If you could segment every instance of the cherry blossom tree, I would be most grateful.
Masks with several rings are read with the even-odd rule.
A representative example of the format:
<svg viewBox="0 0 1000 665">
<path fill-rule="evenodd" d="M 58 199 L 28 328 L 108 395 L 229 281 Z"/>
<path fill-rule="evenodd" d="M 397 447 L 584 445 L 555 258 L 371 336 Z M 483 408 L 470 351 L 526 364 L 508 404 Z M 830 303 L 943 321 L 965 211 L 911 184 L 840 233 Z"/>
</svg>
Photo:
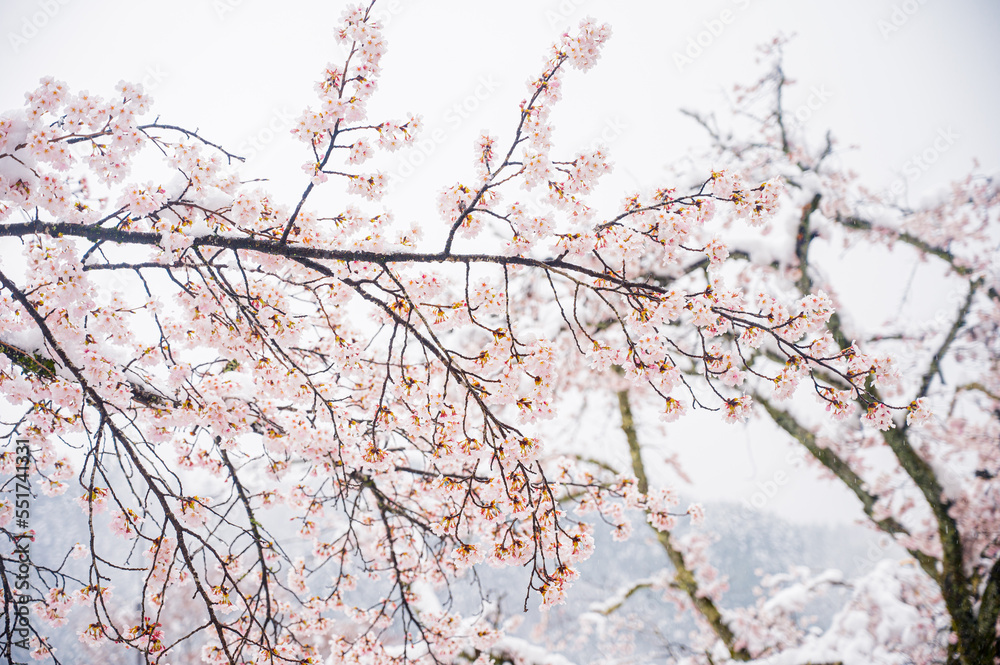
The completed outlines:
<svg viewBox="0 0 1000 665">
<path fill-rule="evenodd" d="M 701 264 L 682 264 L 685 274 L 700 268 L 705 289 L 727 276 L 758 297 L 758 314 L 785 327 L 796 319 L 773 300 L 775 292 L 805 298 L 801 305 L 824 296 L 841 309 L 833 284 L 838 264 L 823 260 L 822 244 L 854 247 L 866 242 L 919 260 L 918 267 L 947 284 L 948 294 L 926 320 L 847 324 L 838 313 L 828 314 L 820 325 L 821 334 L 848 364 L 848 384 L 826 374 L 816 360 L 785 352 L 783 333 L 760 344 L 754 329 L 720 335 L 734 340 L 736 352 L 713 351 L 694 362 L 706 363 L 702 376 L 735 386 L 745 384 L 759 411 L 805 449 L 812 464 L 853 491 L 871 525 L 908 551 L 911 560 L 893 565 L 886 561 L 847 585 L 853 594 L 827 631 L 818 634 L 797 622 L 806 598 L 845 581 L 839 571 L 827 571 L 812 579 L 777 576 L 764 581 L 770 592 L 755 607 L 726 611 L 717 605 L 726 586 L 709 562 L 702 536 L 676 541 L 669 532 L 673 524 L 649 517 L 675 572 L 657 583 L 671 600 L 693 611 L 703 630 L 702 649 L 724 659 L 776 662 L 994 662 L 997 653 L 998 585 L 997 461 L 998 453 L 997 329 L 1000 300 L 997 289 L 997 186 L 992 178 L 972 175 L 954 184 L 948 194 L 916 209 L 882 193 L 869 192 L 835 164 L 836 144 L 830 133 L 818 147 L 811 146 L 781 102 L 788 84 L 781 61 L 782 38 L 762 50 L 770 67 L 763 78 L 750 87 L 737 86 L 732 128 L 722 129 L 715 117 L 687 112 L 710 135 L 716 149 L 711 159 L 728 173 L 780 181 L 790 202 L 770 224 L 792 232 L 764 247 L 755 239 L 739 238 L 728 220 L 721 225 L 735 239 L 724 247 L 717 237 L 706 243 Z M 651 497 L 632 409 L 637 387 L 621 386 L 616 396 L 639 490 Z M 833 420 L 820 422 L 801 399 L 790 399 L 803 379 Z M 905 416 L 883 394 L 908 405 Z M 739 204 L 739 187 L 730 196 Z M 635 584 L 618 593 L 631 594 Z"/>
<path fill-rule="evenodd" d="M 734 127 L 692 112 L 716 145 L 708 168 L 648 192 L 628 192 L 613 211 L 591 203 L 598 181 L 611 167 L 605 149 L 562 155 L 553 149 L 550 115 L 568 70 L 593 68 L 611 29 L 587 19 L 554 45 L 507 128 L 477 140 L 468 177 L 437 192 L 439 219 L 406 226 L 380 205 L 387 177 L 362 165 L 376 153 L 403 149 L 419 135 L 420 118 L 370 119 L 365 106 L 376 90 L 385 43 L 370 3 L 346 10 L 336 36 L 348 55 L 319 74 L 315 100 L 291 131 L 307 156 L 302 194 L 287 203 L 239 174 L 239 157 L 194 130 L 147 119 L 150 101 L 139 87 L 122 82 L 108 100 L 45 78 L 21 108 L 0 116 L 0 379 L 5 423 L 0 517 L 6 657 L 23 642 L 38 659 L 67 663 L 52 638 L 85 615 L 77 639 L 105 663 L 137 651 L 146 662 L 270 663 L 541 662 L 538 650 L 508 633 L 489 601 L 469 603 L 454 587 L 486 565 L 523 571 L 524 608 L 564 603 L 601 520 L 626 539 L 638 514 L 646 517 L 672 568 L 652 584 L 693 615 L 699 628 L 677 661 L 993 663 L 1000 609 L 998 396 L 997 187 L 993 179 L 971 175 L 942 200 L 915 210 L 867 191 L 836 165 L 834 139 L 812 148 L 784 109 L 780 40 L 769 46 L 767 75 L 741 92 Z M 701 507 L 678 508 L 677 491 L 647 474 L 640 422 L 655 410 L 666 427 L 691 410 L 707 410 L 734 425 L 755 417 L 773 422 L 861 501 L 859 513 L 911 554 L 912 563 L 886 562 L 854 580 L 832 573 L 769 578 L 771 594 L 754 607 L 726 609 L 704 538 L 674 535 L 679 520 L 700 521 Z M 847 318 L 817 246 L 832 242 L 872 245 L 920 256 L 959 295 L 924 325 L 865 325 Z M 565 416 L 583 391 L 613 399 L 631 469 L 567 451 L 547 423 Z M 40 494 L 70 497 L 88 536 L 65 553 L 33 552 L 21 578 L 25 533 L 17 521 L 17 478 Z M 835 585 L 850 587 L 850 598 L 825 631 L 808 630 L 795 615 L 804 598 Z M 31 621 L 19 623 L 15 608 L 28 603 Z"/>
</svg>

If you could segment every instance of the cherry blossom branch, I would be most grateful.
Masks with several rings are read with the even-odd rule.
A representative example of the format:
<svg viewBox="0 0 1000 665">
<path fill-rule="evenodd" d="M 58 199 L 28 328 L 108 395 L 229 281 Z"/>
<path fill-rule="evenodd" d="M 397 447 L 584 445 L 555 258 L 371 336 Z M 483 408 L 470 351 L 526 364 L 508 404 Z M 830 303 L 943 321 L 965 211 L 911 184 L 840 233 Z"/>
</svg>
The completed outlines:
<svg viewBox="0 0 1000 665">
<path fill-rule="evenodd" d="M 909 476 L 926 501 L 935 517 L 942 546 L 941 570 L 928 570 L 930 561 L 918 559 L 931 577 L 939 582 L 946 605 L 955 624 L 959 653 L 975 662 L 975 654 L 988 648 L 976 628 L 975 612 L 973 608 L 970 581 L 965 573 L 964 554 L 960 529 L 949 512 L 952 502 L 946 496 L 932 467 L 911 447 L 905 426 L 901 429 L 890 428 L 881 432 L 882 438 L 894 454 L 904 472 Z M 968 296 L 944 342 L 935 355 L 921 383 L 920 396 L 925 393 L 933 376 L 939 371 L 941 359 L 962 326 L 977 286 L 971 284 Z M 807 265 L 809 248 L 813 237 L 809 231 L 809 219 L 818 206 L 819 198 L 818 194 L 803 213 L 798 230 L 796 252 L 804 269 Z M 916 238 L 908 237 L 906 241 L 924 251 L 946 260 L 960 274 L 966 274 L 947 252 L 937 251 Z M 839 318 L 831 317 L 827 325 L 842 349 L 847 348 L 847 338 L 841 330 Z M 797 287 L 804 293 L 813 285 L 804 270 Z M 858 229 L 866 226 L 859 219 L 851 223 Z M 870 388 L 873 396 L 880 400 L 876 389 Z"/>
<path fill-rule="evenodd" d="M 944 494 L 932 468 L 912 449 L 905 426 L 881 434 L 899 462 L 900 466 L 925 498 L 934 516 L 943 551 L 940 570 L 933 558 L 925 556 L 916 557 L 923 568 L 940 586 L 958 638 L 953 655 L 955 661 L 974 663 L 994 645 L 995 626 L 991 627 L 989 636 L 980 637 L 975 629 L 969 599 L 975 596 L 964 573 L 964 557 L 959 526 L 950 513 L 952 502 Z M 797 144 L 784 122 L 782 91 L 787 82 L 782 71 L 779 55 L 773 73 L 749 90 L 759 90 L 763 83 L 769 81 L 776 84 L 776 109 L 770 117 L 777 123 L 777 142 L 737 144 L 701 115 L 688 113 L 707 131 L 721 151 L 731 153 L 739 160 L 745 159 L 748 149 L 760 150 L 763 156 L 771 151 L 784 153 L 802 171 L 816 170 L 823 159 L 833 151 L 829 132 L 823 153 L 809 165 L 796 156 L 809 152 Z M 959 275 L 969 277 L 975 272 L 949 249 L 942 249 L 910 232 L 883 227 L 844 211 L 839 201 L 830 207 L 835 211 L 825 216 L 847 229 L 866 232 L 911 245 L 922 254 L 941 258 Z M 809 248 L 814 235 L 810 217 L 818 208 L 820 193 L 804 205 L 797 230 L 795 254 L 800 272 L 795 286 L 804 294 L 812 290 L 813 284 L 809 269 Z M 978 287 L 970 282 L 970 293 L 942 343 L 935 352 L 931 365 L 921 378 L 920 396 L 926 394 L 933 377 L 939 374 L 941 362 L 965 324 L 964 320 L 972 305 L 972 293 Z M 812 436 L 785 412 L 773 408 L 765 400 L 763 404 L 772 419 L 801 441 Z M 857 494 L 860 488 L 855 477 L 824 450 L 818 459 Z M 842 351 L 853 345 L 843 330 L 839 316 L 835 313 L 825 325 Z M 860 402 L 863 409 L 868 407 L 867 399 L 882 400 L 869 380 L 865 386 L 866 400 Z M 877 525 L 891 534 L 899 524 L 890 518 Z M 863 493 L 858 495 L 870 516 L 875 497 L 865 497 Z M 1000 303 L 1000 296 L 992 286 L 987 293 L 991 299 Z M 975 200 L 991 198 L 988 192 Z M 789 177 L 785 177 L 789 184 L 799 186 Z"/>
<path fill-rule="evenodd" d="M 231 153 L 221 146 L 202 137 L 196 130 L 192 131 L 176 125 L 159 123 L 158 119 L 152 123 L 136 127 L 148 136 L 148 129 L 167 129 L 176 131 L 189 137 L 194 138 L 206 145 L 211 147 L 225 155 L 230 162 L 234 160 L 244 162 L 245 158 Z M 156 137 L 149 137 L 155 141 Z"/>
<path fill-rule="evenodd" d="M 777 408 L 761 394 L 754 393 L 754 399 L 763 406 L 772 420 L 807 449 L 812 456 L 836 476 L 861 501 L 864 512 L 880 529 L 892 535 L 909 535 L 907 529 L 891 517 L 877 519 L 874 514 L 875 506 L 879 497 L 868 492 L 864 489 L 867 483 L 851 469 L 849 465 L 832 450 L 819 445 L 814 434 L 803 426 L 788 412 Z M 916 549 L 907 548 L 909 553 L 920 563 L 921 567 L 932 579 L 939 580 L 936 559 Z"/>
<path fill-rule="evenodd" d="M 955 624 L 959 651 L 968 657 L 983 649 L 983 640 L 976 630 L 975 612 L 972 606 L 970 582 L 964 570 L 964 551 L 958 526 L 949 512 L 951 500 L 947 498 L 932 467 L 912 448 L 905 427 L 901 429 L 890 428 L 881 432 L 882 438 L 894 454 L 904 472 L 909 476 L 926 501 L 935 517 L 942 546 L 941 571 L 934 566 L 932 574 L 928 569 L 930 561 L 918 559 L 931 577 L 939 582 L 946 605 Z M 807 260 L 812 237 L 809 231 L 809 218 L 818 206 L 818 194 L 814 201 L 803 213 L 797 236 L 797 254 L 802 262 Z M 935 356 L 921 384 L 921 392 L 925 391 L 939 366 L 941 355 L 949 346 L 960 326 L 953 325 L 944 343 Z M 827 325 L 842 349 L 847 348 L 847 338 L 840 328 L 839 319 L 831 318 Z M 955 322 L 960 323 L 964 320 L 976 288 L 970 286 L 970 293 Z M 811 279 L 804 273 L 797 286 L 804 294 L 811 286 Z M 878 399 L 877 391 L 872 388 L 874 396 Z"/>
<path fill-rule="evenodd" d="M 661 581 L 655 577 L 649 577 L 627 583 L 626 585 L 610 594 L 610 598 L 606 600 L 592 603 L 586 611 L 605 615 L 609 615 L 615 612 L 623 606 L 627 600 L 640 591 L 657 587 Z"/>
<path fill-rule="evenodd" d="M 377 264 L 382 265 L 396 263 L 455 263 L 459 264 L 480 263 L 498 265 L 517 265 L 547 269 L 564 269 L 641 292 L 667 293 L 667 289 L 653 284 L 631 281 L 556 258 L 543 260 L 514 255 L 468 254 L 401 252 L 383 252 L 360 250 L 329 249 L 287 244 L 275 240 L 246 237 L 206 235 L 192 237 L 191 248 L 210 247 L 249 251 L 295 259 L 316 259 Z M 28 222 L 0 225 L 0 237 L 15 237 L 42 233 L 53 237 L 80 237 L 95 241 L 107 241 L 128 245 L 159 246 L 162 237 L 158 233 L 135 231 L 60 222 Z"/>
<path fill-rule="evenodd" d="M 967 316 L 971 308 L 975 294 L 984 281 L 980 279 L 970 282 L 968 295 L 959 310 L 955 319 L 941 344 L 934 354 L 926 371 L 922 376 L 920 386 L 916 395 L 916 399 L 926 396 L 934 377 L 941 374 L 941 363 L 958 334 L 965 325 Z"/>
<path fill-rule="evenodd" d="M 263 547 L 264 540 L 245 489 L 238 476 L 237 471 L 233 464 L 227 451 L 222 449 L 220 455 L 229 472 L 229 477 L 237 491 L 240 500 L 248 520 L 253 543 L 257 551 L 257 561 L 260 567 L 261 575 L 260 588 L 264 593 L 264 609 L 266 613 L 262 623 L 258 620 L 262 636 L 266 633 L 268 626 L 275 621 L 272 616 L 272 603 L 269 579 L 270 572 Z"/>
<path fill-rule="evenodd" d="M 524 140 L 522 136 L 526 122 L 535 108 L 535 104 L 549 82 L 556 74 L 567 58 L 565 55 L 559 57 L 554 65 L 550 67 L 541 78 L 531 98 L 521 111 L 519 121 L 509 148 L 500 166 L 490 175 L 461 212 L 450 228 L 443 250 L 443 254 L 447 255 L 451 253 L 451 249 L 456 233 L 468 217 L 475 209 L 485 193 L 491 188 L 499 184 L 493 182 L 496 175 L 512 163 L 511 158 L 518 145 Z"/>
<path fill-rule="evenodd" d="M 213 603 L 199 578 L 193 559 L 184 542 L 184 529 L 175 516 L 158 484 L 146 469 L 127 437 L 115 424 L 101 396 L 90 386 L 88 381 L 62 349 L 43 318 L 24 293 L 0 269 L 0 285 L 7 289 L 33 320 L 49 346 L 58 357 L 63 367 L 71 372 L 101 417 L 101 421 L 121 444 L 148 487 L 153 493 L 164 512 L 164 516 L 171 524 L 177 537 L 179 549 L 191 574 L 198 592 L 204 603 L 230 665 L 236 665 L 236 660 L 229 650 L 225 635 L 226 627 L 216 615 L 213 607 Z"/>
<path fill-rule="evenodd" d="M 683 554 L 674 546 L 669 531 L 656 529 L 657 539 L 676 570 L 675 584 L 687 594 L 692 604 L 707 622 L 713 631 L 726 647 L 733 659 L 739 661 L 751 661 L 751 655 L 745 648 L 736 646 L 737 639 L 732 630 L 713 601 L 701 593 L 693 571 L 686 566 Z M 628 390 L 622 390 L 617 392 L 622 429 L 626 436 L 630 454 L 633 472 L 637 480 L 637 489 L 643 496 L 649 492 L 649 485 L 647 476 L 632 412 Z"/>
<path fill-rule="evenodd" d="M 837 223 L 849 229 L 873 232 L 878 235 L 883 235 L 912 246 L 924 254 L 932 255 L 945 261 L 957 274 L 965 276 L 971 274 L 972 270 L 965 266 L 958 264 L 955 256 L 950 251 L 936 246 L 908 232 L 895 229 L 886 226 L 880 225 L 856 216 L 838 214 L 833 218 Z"/>
</svg>

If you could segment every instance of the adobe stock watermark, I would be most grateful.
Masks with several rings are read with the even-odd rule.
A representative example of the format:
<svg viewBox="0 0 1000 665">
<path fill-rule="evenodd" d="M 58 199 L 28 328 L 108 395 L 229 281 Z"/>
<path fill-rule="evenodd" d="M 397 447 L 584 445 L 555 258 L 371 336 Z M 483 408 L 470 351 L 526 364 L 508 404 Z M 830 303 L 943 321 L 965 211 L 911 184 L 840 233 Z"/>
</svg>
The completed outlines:
<svg viewBox="0 0 1000 665">
<path fill-rule="evenodd" d="M 263 150 L 281 133 L 288 133 L 297 119 L 298 114 L 291 113 L 284 107 L 274 111 L 265 126 L 249 137 L 238 147 L 236 154 L 245 158 L 247 163 Z"/>
<path fill-rule="evenodd" d="M 62 7 L 72 0 L 40 0 L 37 4 L 38 10 L 29 15 L 23 16 L 16 32 L 11 30 L 7 36 L 12 49 L 16 53 L 32 39 L 37 36 L 44 27 L 61 11 Z"/>
<path fill-rule="evenodd" d="M 884 40 L 888 40 L 889 36 L 900 30 L 919 10 L 921 6 L 925 4 L 927 0 L 904 0 L 903 2 L 893 5 L 892 10 L 887 19 L 881 18 L 875 23 Z"/>
<path fill-rule="evenodd" d="M 618 116 L 614 116 L 606 120 L 597 136 L 591 141 L 588 147 L 591 151 L 595 150 L 599 147 L 608 147 L 624 134 L 628 130 L 630 126 L 624 119 Z"/>
<path fill-rule="evenodd" d="M 380 2 L 376 4 L 370 16 L 379 22 L 383 28 L 389 25 L 393 19 L 403 12 L 404 7 L 400 0 L 390 0 L 387 2 Z"/>
<path fill-rule="evenodd" d="M 161 86 L 165 80 L 169 77 L 169 72 L 165 71 L 161 63 L 154 63 L 156 64 L 147 65 L 141 74 L 141 78 L 135 77 L 125 80 L 141 83 L 143 92 L 148 95 Z"/>
<path fill-rule="evenodd" d="M 369 22 L 376 21 L 383 30 L 388 26 L 406 10 L 406 5 L 400 0 L 390 0 L 386 2 L 382 0 L 378 0 L 369 13 Z M 350 42 L 345 44 L 338 41 L 334 40 L 333 46 L 341 58 L 346 57 L 350 51 Z M 238 0 L 240 3 L 244 0 Z"/>
<path fill-rule="evenodd" d="M 449 138 L 450 134 L 438 126 L 421 138 L 417 139 L 411 147 L 407 150 L 392 174 L 394 180 L 403 180 L 415 173 Z M 444 119 L 452 130 L 456 129 L 475 114 L 482 104 L 499 88 L 501 84 L 491 75 L 480 77 L 474 90 L 452 106 L 444 113 Z"/>
<path fill-rule="evenodd" d="M 477 86 L 472 93 L 464 97 L 461 101 L 454 104 L 445 114 L 445 119 L 451 127 L 456 128 L 477 111 L 481 104 L 489 98 L 501 85 L 490 75 L 480 77 Z"/>
<path fill-rule="evenodd" d="M 550 8 L 545 10 L 545 17 L 547 20 L 550 28 L 556 28 L 564 25 L 578 10 L 583 5 L 589 0 L 562 0 L 554 9 Z"/>
<path fill-rule="evenodd" d="M 396 181 L 406 179 L 418 170 L 448 138 L 447 133 L 438 126 L 415 142 L 401 159 L 401 162 L 392 174 L 392 179 Z"/>
<path fill-rule="evenodd" d="M 855 554 L 852 564 L 854 569 L 853 573 L 858 576 L 866 574 L 877 564 L 886 558 L 886 552 L 896 544 L 894 539 L 887 534 L 881 533 L 877 540 L 869 544 L 864 557 Z"/>
<path fill-rule="evenodd" d="M 833 95 L 823 83 L 818 86 L 811 86 L 810 93 L 806 100 L 795 108 L 793 115 L 800 124 L 805 124 L 812 118 L 815 113 L 820 110 Z"/>
<path fill-rule="evenodd" d="M 383 30 L 407 10 L 408 4 L 399 0 L 390 0 L 386 2 L 379 0 L 370 9 L 368 23 L 377 23 Z M 332 58 L 331 62 L 336 63 L 337 69 L 342 69 L 343 63 L 351 54 L 352 42 L 342 42 L 338 40 L 330 40 L 326 47 L 330 49 Z"/>
<path fill-rule="evenodd" d="M 908 185 L 920 179 L 942 155 L 950 149 L 961 137 L 950 126 L 946 128 L 939 128 L 935 137 L 929 146 L 920 152 L 913 155 L 902 164 L 902 176 L 897 178 L 884 190 L 883 194 L 887 199 L 889 194 L 898 197 L 906 191 Z"/>
<path fill-rule="evenodd" d="M 687 45 L 683 51 L 674 51 L 673 59 L 678 72 L 682 72 L 685 67 L 692 64 L 724 33 L 726 28 L 736 20 L 737 12 L 730 8 L 726 8 L 721 11 L 718 16 L 703 22 L 703 29 L 693 36 L 688 38 Z M 748 9 L 752 0 L 732 0 L 733 5 L 740 11 Z"/>
<path fill-rule="evenodd" d="M 859 555 L 855 555 L 852 561 L 854 574 L 858 576 L 866 574 L 879 563 L 888 558 L 888 552 L 892 549 L 905 552 L 905 548 L 900 544 L 888 533 L 883 532 L 878 535 L 877 540 L 870 543 L 863 557 Z M 912 510 L 897 518 L 898 523 L 910 534 L 918 533 L 921 528 L 921 517 Z"/>
<path fill-rule="evenodd" d="M 951 289 L 933 315 L 913 323 L 912 331 L 905 334 L 920 339 L 927 338 L 942 334 L 953 326 L 969 295 L 969 290 L 967 286 Z M 932 350 L 920 345 L 904 344 L 892 349 L 892 357 L 895 364 L 902 367 L 906 363 L 919 363 L 923 365 L 931 362 Z M 1000 258 L 994 257 L 992 267 L 997 278 L 1000 278 Z M 919 369 L 924 372 L 925 367 Z"/>
<path fill-rule="evenodd" d="M 219 19 L 224 19 L 226 15 L 234 11 L 243 4 L 244 0 L 212 0 L 212 7 Z"/>
<path fill-rule="evenodd" d="M 780 493 L 782 488 L 791 481 L 791 470 L 802 465 L 806 458 L 810 457 L 809 451 L 800 445 L 793 449 L 788 451 L 784 459 L 785 467 L 775 471 L 770 478 L 756 483 L 756 489 L 749 497 L 741 500 L 740 516 L 745 519 L 750 516 L 758 513 L 774 498 Z"/>
<path fill-rule="evenodd" d="M 3 650 L 10 654 L 10 647 L 15 646 L 29 651 L 29 637 L 31 636 L 29 602 L 31 595 L 29 587 L 32 564 L 30 547 L 34 539 L 34 533 L 31 527 L 31 518 L 33 497 L 28 473 L 32 460 L 32 454 L 27 439 L 16 439 L 15 488 L 15 526 L 20 535 L 13 535 L 14 550 L 8 561 L 16 562 L 17 566 L 14 570 L 13 625 L 8 628 L 7 636 L 10 641 Z"/>
<path fill-rule="evenodd" d="M 591 139 L 575 151 L 575 155 L 582 153 L 595 151 L 599 148 L 610 152 L 610 148 L 631 126 L 621 116 L 614 116 L 605 120 L 598 131 L 593 134 Z M 545 202 L 545 195 L 529 195 L 517 201 L 518 205 L 530 216 L 545 216 L 553 213 L 552 203 Z M 639 180 L 632 174 L 626 170 L 624 172 L 630 177 L 637 189 L 640 188 Z"/>
</svg>

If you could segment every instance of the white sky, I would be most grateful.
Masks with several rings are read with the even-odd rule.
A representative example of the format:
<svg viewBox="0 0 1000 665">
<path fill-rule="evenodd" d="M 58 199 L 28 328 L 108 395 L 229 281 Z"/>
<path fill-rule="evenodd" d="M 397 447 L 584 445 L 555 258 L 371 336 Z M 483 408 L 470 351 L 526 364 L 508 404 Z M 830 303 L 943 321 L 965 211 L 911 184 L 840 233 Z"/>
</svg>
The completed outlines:
<svg viewBox="0 0 1000 665">
<path fill-rule="evenodd" d="M 439 189 L 471 175 L 472 143 L 482 129 L 508 137 L 528 78 L 539 71 L 550 43 L 586 15 L 613 24 L 613 36 L 595 70 L 567 77 L 564 98 L 554 116 L 557 144 L 572 152 L 603 136 L 617 165 L 608 185 L 618 192 L 663 183 L 664 164 L 682 158 L 689 147 L 704 145 L 704 134 L 677 109 L 723 110 L 719 101 L 734 82 L 752 83 L 760 70 L 754 65 L 755 47 L 780 31 L 798 35 L 786 50 L 785 72 L 799 83 L 790 91 L 786 108 L 794 110 L 819 92 L 827 98 L 808 119 L 807 129 L 817 142 L 829 128 L 844 146 L 860 146 L 844 159 L 878 190 L 905 174 L 908 159 L 930 147 L 939 131 L 949 130 L 958 137 L 926 172 L 906 180 L 911 192 L 925 192 L 968 172 L 975 157 L 988 172 L 1000 168 L 1000 136 L 995 110 L 1000 108 L 1000 3 L 995 0 L 847 0 L 817 2 L 800 0 L 613 1 L 609 0 L 379 0 L 389 46 L 379 90 L 370 107 L 370 118 L 404 118 L 408 111 L 423 113 L 426 128 L 421 171 L 401 182 L 394 199 L 399 217 L 435 226 L 434 200 Z M 163 121 L 191 128 L 237 152 L 248 153 L 254 139 L 261 147 L 243 172 L 249 177 L 271 177 L 273 190 L 291 200 L 304 184 L 305 146 L 291 143 L 285 134 L 294 117 L 314 99 L 312 86 L 325 64 L 341 57 L 332 35 L 344 3 L 330 0 L 271 2 L 263 0 L 1 0 L 0 11 L 0 111 L 20 105 L 41 76 L 52 75 L 77 88 L 108 96 L 119 79 L 145 82 Z M 758 484 L 787 469 L 785 449 L 737 427 L 702 436 L 705 455 L 691 460 L 697 476 L 716 480 L 696 488 L 700 498 L 750 498 Z M 845 506 L 855 505 L 844 489 L 817 496 L 816 484 L 793 470 L 794 479 L 767 508 L 794 519 L 842 520 Z M 692 63 L 679 68 L 674 60 L 698 37 L 705 46 Z M 724 473 L 713 467 L 720 455 L 747 459 Z M 397 173 L 406 156 L 397 152 L 378 166 Z"/>
<path fill-rule="evenodd" d="M 380 91 L 372 107 L 400 117 L 407 109 L 423 113 L 429 129 L 436 124 L 448 130 L 448 140 L 436 150 L 443 171 L 439 182 L 452 181 L 467 172 L 472 139 L 481 128 L 501 131 L 509 127 L 528 76 L 537 71 L 548 44 L 586 15 L 611 23 L 615 32 L 597 69 L 569 80 L 557 140 L 593 140 L 608 121 L 619 117 L 628 129 L 610 145 L 618 163 L 642 181 L 653 181 L 666 160 L 676 158 L 702 135 L 676 109 L 717 107 L 720 92 L 754 75 L 754 47 L 780 31 L 799 35 L 787 51 L 786 70 L 799 81 L 788 108 L 805 102 L 814 88 L 829 91 L 830 97 L 808 122 L 818 138 L 830 127 L 845 145 L 859 144 L 858 167 L 869 177 L 887 185 L 910 157 L 928 147 L 939 129 L 951 127 L 961 138 L 913 187 L 924 190 L 968 169 L 974 156 L 993 169 L 1000 157 L 1000 134 L 994 116 L 999 105 L 1000 5 L 996 0 L 846 0 L 816 3 L 802 0 L 618 1 L 378 0 L 387 22 L 388 49 Z M 47 73 L 93 93 L 107 93 L 120 78 L 151 82 L 157 111 L 174 123 L 200 126 L 208 135 L 238 146 L 287 112 L 296 113 L 309 101 L 320 67 L 340 54 L 331 36 L 344 3 L 335 1 L 181 0 L 160 3 L 137 0 L 4 0 L 1 4 L 0 109 L 22 104 L 22 94 Z M 679 71 L 673 58 L 727 9 L 733 18 L 692 63 Z M 499 85 L 477 111 L 456 127 L 444 119 L 448 108 L 475 93 L 482 75 Z M 890 21 L 895 7 L 906 20 L 895 32 L 883 35 L 878 21 Z"/>
</svg>

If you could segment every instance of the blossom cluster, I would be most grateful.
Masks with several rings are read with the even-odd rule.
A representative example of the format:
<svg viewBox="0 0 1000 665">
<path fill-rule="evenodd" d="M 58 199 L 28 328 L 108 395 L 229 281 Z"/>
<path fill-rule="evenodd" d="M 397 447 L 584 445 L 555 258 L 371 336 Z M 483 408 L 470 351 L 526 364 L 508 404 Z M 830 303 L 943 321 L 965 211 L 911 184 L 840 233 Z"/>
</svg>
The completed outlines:
<svg viewBox="0 0 1000 665">
<path fill-rule="evenodd" d="M 510 144 L 488 133 L 476 141 L 473 179 L 441 189 L 436 202 L 448 241 L 438 253 L 417 253 L 421 228 L 400 229 L 391 211 L 365 212 L 353 204 L 322 211 L 308 195 L 332 176 L 345 178 L 348 193 L 378 204 L 388 185 L 385 174 L 338 171 L 330 161 L 341 156 L 348 169 L 413 142 L 421 120 L 369 122 L 366 107 L 376 89 L 386 42 L 368 4 L 347 10 L 335 36 L 350 52 L 342 66 L 328 66 L 316 88 L 320 105 L 305 112 L 292 132 L 309 145 L 308 180 L 296 206 L 285 205 L 229 168 L 229 155 L 195 134 L 135 124 L 149 102 L 138 88 L 122 85 L 111 103 L 45 79 L 23 110 L 0 118 L 0 218 L 39 216 L 39 228 L 22 236 L 23 276 L 2 265 L 0 385 L 33 449 L 32 477 L 53 496 L 80 477 L 79 507 L 113 536 L 140 545 L 145 607 L 163 611 L 154 618 L 106 612 L 79 632 L 87 645 L 117 641 L 155 653 L 194 627 L 160 621 L 160 614 L 196 600 L 216 621 L 202 651 L 205 662 L 228 662 L 229 635 L 252 659 L 319 660 L 320 646 L 344 662 L 392 662 L 395 648 L 376 639 L 400 627 L 405 649 L 420 642 L 433 658 L 449 659 L 467 646 L 489 650 L 503 637 L 483 620 L 437 608 L 436 592 L 478 565 L 524 568 L 544 610 L 562 603 L 594 545 L 593 526 L 576 518 L 596 511 L 618 540 L 632 533 L 629 510 L 642 510 L 652 527 L 668 535 L 682 516 L 703 520 L 697 503 L 680 513 L 673 489 L 639 492 L 637 479 L 594 470 L 594 463 L 558 456 L 542 433 L 578 391 L 595 388 L 652 397 L 666 423 L 694 408 L 714 409 L 725 422 L 742 423 L 752 417 L 755 391 L 790 401 L 800 384 L 812 383 L 818 400 L 840 420 L 856 413 L 877 431 L 904 427 L 892 414 L 907 411 L 907 423 L 933 433 L 932 400 L 920 395 L 908 407 L 892 408 L 878 396 L 903 384 L 895 362 L 833 337 L 834 299 L 822 290 L 771 288 L 795 269 L 732 268 L 749 255 L 715 233 L 725 211 L 764 227 L 790 196 L 778 179 L 739 169 L 716 171 L 695 189 L 631 193 L 603 220 L 587 201 L 611 164 L 605 147 L 558 159 L 550 122 L 567 67 L 592 68 L 610 31 L 588 20 L 556 45 L 540 75 L 531 79 Z M 677 539 L 702 597 L 717 601 L 727 584 L 708 561 L 708 536 Z M 124 180 L 145 144 L 159 148 L 178 181 Z M 975 515 L 976 501 L 956 491 L 954 507 L 978 533 L 990 533 L 996 520 Z M 65 589 L 52 587 L 43 603 L 48 623 L 61 627 L 70 608 Z M 81 545 L 98 576 L 136 563 L 107 560 Z M 905 542 L 925 553 L 941 545 L 914 528 Z M 105 196 L 91 196 L 74 169 L 95 173 Z M 82 462 L 64 447 L 87 436 L 92 454 Z M 504 251 L 480 254 L 487 231 L 505 239 Z M 133 484 L 112 485 L 108 464 L 119 464 Z M 0 498 L 0 528 L 13 520 L 11 502 Z M 87 228 L 50 232 L 40 227 L 66 222 Z M 874 503 L 875 515 L 900 510 L 886 500 Z M 742 637 L 755 651 L 772 635 L 753 636 Z M 505 202 L 502 191 L 536 197 Z M 0 452 L 1 469 L 10 474 L 13 460 Z M 984 443 L 976 461 L 993 459 Z M 329 635 L 364 635 L 352 643 Z"/>
</svg>

